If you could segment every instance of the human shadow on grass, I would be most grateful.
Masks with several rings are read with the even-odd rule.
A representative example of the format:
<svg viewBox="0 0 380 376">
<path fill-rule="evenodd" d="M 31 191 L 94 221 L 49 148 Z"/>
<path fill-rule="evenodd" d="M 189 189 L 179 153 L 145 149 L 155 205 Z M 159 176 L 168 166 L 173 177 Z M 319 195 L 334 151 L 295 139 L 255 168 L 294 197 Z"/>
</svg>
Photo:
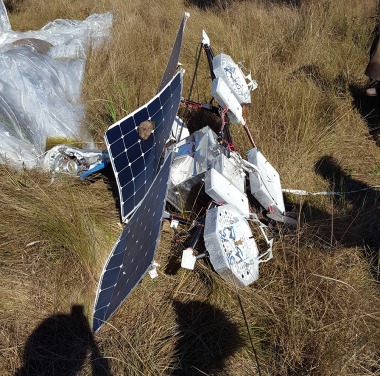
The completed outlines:
<svg viewBox="0 0 380 376">
<path fill-rule="evenodd" d="M 337 95 L 340 93 L 345 93 L 347 90 L 347 82 L 346 78 L 343 74 L 339 74 L 332 79 L 327 77 L 326 73 L 318 65 L 312 64 L 308 64 L 300 67 L 293 71 L 291 76 L 294 78 L 299 78 L 299 79 L 303 77 L 313 82 L 317 87 L 323 91 L 332 91 Z"/>
<path fill-rule="evenodd" d="M 349 174 L 342 169 L 334 158 L 330 156 L 324 156 L 317 161 L 315 165 L 315 171 L 322 177 L 329 182 L 329 190 L 337 192 L 342 192 L 341 196 L 333 196 L 333 202 L 336 207 L 341 207 L 344 214 L 334 218 L 334 231 L 333 236 L 341 244 L 347 247 L 353 247 L 357 246 L 362 247 L 368 251 L 366 255 L 370 260 L 376 274 L 379 261 L 380 237 L 380 191 L 371 188 L 366 184 L 359 180 L 350 177 Z M 345 192 L 356 192 L 354 193 L 344 193 Z"/>
<path fill-rule="evenodd" d="M 194 5 L 202 10 L 206 10 L 211 8 L 214 9 L 225 10 L 230 7 L 235 3 L 239 2 L 239 0 L 185 0 L 185 5 L 189 6 Z M 302 0 L 262 0 L 261 3 L 270 5 L 274 4 L 291 6 L 297 8 L 301 7 L 302 3 Z"/>
<path fill-rule="evenodd" d="M 380 191 L 367 185 L 363 182 L 353 178 L 341 168 L 337 161 L 332 156 L 324 156 L 317 161 L 314 166 L 315 172 L 326 180 L 329 184 L 327 191 L 341 194 L 328 196 L 330 200 L 331 206 L 334 210 L 334 215 L 329 211 L 323 210 L 315 205 L 312 196 L 306 196 L 296 204 L 291 195 L 284 194 L 285 206 L 294 216 L 298 216 L 301 223 L 303 239 L 307 242 L 314 241 L 319 244 L 321 250 L 327 250 L 340 246 L 348 248 L 358 247 L 363 250 L 363 256 L 369 263 L 373 277 L 378 281 L 380 277 L 379 271 L 380 241 Z"/>
<path fill-rule="evenodd" d="M 22 5 L 23 1 L 24 0 L 4 0 L 4 4 L 8 13 L 16 13 L 19 9 L 20 5 Z"/>
<path fill-rule="evenodd" d="M 185 5 L 188 6 L 197 6 L 199 9 L 204 10 L 211 9 L 224 10 L 231 6 L 236 0 L 185 0 Z"/>
<path fill-rule="evenodd" d="M 370 96 L 366 95 L 365 90 L 361 87 L 354 84 L 350 84 L 349 88 L 352 98 L 354 107 L 355 107 L 368 127 L 369 133 L 375 141 L 380 148 L 380 96 Z"/>
<path fill-rule="evenodd" d="M 282 5 L 291 6 L 296 8 L 300 8 L 304 0 L 262 0 L 262 2 L 270 4 Z"/>
<path fill-rule="evenodd" d="M 53 315 L 42 321 L 28 338 L 25 344 L 23 352 L 23 364 L 21 368 L 17 370 L 15 376 L 72 376 L 77 375 L 84 365 L 90 352 L 91 361 L 92 376 L 111 376 L 107 359 L 103 358 L 99 349 L 95 341 L 88 321 L 83 312 L 83 306 L 74 305 L 71 310 L 71 314 L 59 314 Z"/>
<path fill-rule="evenodd" d="M 226 359 L 234 354 L 242 346 L 244 342 L 239 332 L 237 325 L 231 321 L 225 313 L 219 309 L 209 304 L 198 301 L 193 301 L 184 303 L 175 300 L 173 303 L 177 316 L 177 321 L 179 333 L 179 339 L 176 345 L 175 352 L 176 359 L 174 371 L 172 373 L 173 376 L 192 375 L 204 375 L 217 372 L 223 370 Z"/>
</svg>

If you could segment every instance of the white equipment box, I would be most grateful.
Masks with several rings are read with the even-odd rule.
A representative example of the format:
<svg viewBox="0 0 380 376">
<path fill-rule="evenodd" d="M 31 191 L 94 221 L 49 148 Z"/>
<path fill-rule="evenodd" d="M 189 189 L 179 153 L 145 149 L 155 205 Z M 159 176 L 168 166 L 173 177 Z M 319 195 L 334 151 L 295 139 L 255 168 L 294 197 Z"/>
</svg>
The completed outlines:
<svg viewBox="0 0 380 376">
<path fill-rule="evenodd" d="M 249 172 L 250 186 L 251 193 L 268 212 L 267 216 L 277 221 L 284 221 L 285 209 L 279 173 L 274 168 L 257 148 L 254 148 L 248 151 L 248 160 L 251 164 L 255 165 L 258 171 Z"/>
</svg>

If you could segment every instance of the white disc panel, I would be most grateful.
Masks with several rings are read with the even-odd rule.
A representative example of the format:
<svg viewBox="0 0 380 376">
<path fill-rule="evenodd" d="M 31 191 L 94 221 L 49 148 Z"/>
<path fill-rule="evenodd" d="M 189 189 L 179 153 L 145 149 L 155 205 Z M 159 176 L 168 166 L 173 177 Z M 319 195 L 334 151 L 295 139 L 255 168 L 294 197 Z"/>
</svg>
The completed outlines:
<svg viewBox="0 0 380 376">
<path fill-rule="evenodd" d="M 210 260 L 216 272 L 225 279 L 232 282 L 234 281 L 241 286 L 246 286 L 258 279 L 259 271 L 258 249 L 252 234 L 251 228 L 246 220 L 233 205 L 228 204 L 216 207 L 208 211 L 206 215 L 204 234 L 205 246 L 209 254 Z"/>
</svg>

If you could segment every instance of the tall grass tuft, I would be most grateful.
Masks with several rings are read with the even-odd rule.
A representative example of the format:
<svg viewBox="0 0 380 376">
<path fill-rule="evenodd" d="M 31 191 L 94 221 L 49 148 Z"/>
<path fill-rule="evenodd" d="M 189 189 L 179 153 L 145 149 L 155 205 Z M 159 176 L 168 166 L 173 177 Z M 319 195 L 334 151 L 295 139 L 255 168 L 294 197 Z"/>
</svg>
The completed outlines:
<svg viewBox="0 0 380 376">
<path fill-rule="evenodd" d="M 108 126 L 146 102 L 156 93 L 183 11 L 189 11 L 191 15 L 186 27 L 181 62 L 186 70 L 184 97 L 189 92 L 196 55 L 203 28 L 208 33 L 215 53 L 223 52 L 242 62 L 259 84 L 247 112 L 247 123 L 259 148 L 280 173 L 283 187 L 312 191 L 355 190 L 379 184 L 380 152 L 364 106 L 374 104 L 362 95 L 366 79 L 363 73 L 367 62 L 377 8 L 376 0 L 226 1 L 205 2 L 185 1 L 116 0 L 56 2 L 46 3 L 39 0 L 22 0 L 9 15 L 14 30 L 35 29 L 56 18 L 82 19 L 95 12 L 112 11 L 114 18 L 111 40 L 100 50 L 89 50 L 82 98 L 87 110 L 85 124 L 102 147 L 104 132 Z M 298 196 L 285 195 L 287 208 L 299 219 L 297 230 L 275 227 L 274 259 L 260 267 L 260 279 L 254 284 L 238 291 L 263 375 L 374 376 L 380 373 L 379 349 L 380 337 L 379 249 L 380 205 L 378 190 L 369 190 L 366 194 L 344 195 L 340 197 Z M 91 322 L 92 306 L 102 267 L 122 228 L 111 191 L 102 179 L 87 184 L 64 176 L 53 179 L 37 170 L 16 172 L 2 165 L 0 171 L 0 374 L 12 375 L 26 362 L 28 341 L 48 318 L 61 318 L 76 305 L 82 305 L 87 319 Z M 76 338 L 98 349 L 98 359 L 103 359 L 112 375 L 258 375 L 257 366 L 234 286 L 223 281 L 206 262 L 199 261 L 194 271 L 180 270 L 173 272 L 170 264 L 184 246 L 176 242 L 182 237 L 165 224 L 156 259 L 160 263 L 158 280 L 146 277 L 95 338 Z M 210 81 L 206 61 L 203 55 L 192 98 L 201 101 L 210 99 Z M 233 125 L 232 130 L 235 145 L 242 155 L 251 147 L 242 128 Z M 76 370 L 82 375 L 94 374 L 95 360 L 88 355 Z M 69 336 L 62 347 L 70 349 Z"/>
</svg>

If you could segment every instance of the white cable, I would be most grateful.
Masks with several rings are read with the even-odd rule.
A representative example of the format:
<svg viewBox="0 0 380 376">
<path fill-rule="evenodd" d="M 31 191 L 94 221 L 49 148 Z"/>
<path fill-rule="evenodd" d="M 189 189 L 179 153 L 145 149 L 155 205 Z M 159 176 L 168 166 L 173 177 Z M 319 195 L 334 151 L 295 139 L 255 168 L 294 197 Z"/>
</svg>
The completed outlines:
<svg viewBox="0 0 380 376">
<path fill-rule="evenodd" d="M 380 188 L 380 185 L 373 185 L 375 186 L 371 186 L 361 189 L 352 191 L 344 192 L 331 192 L 327 191 L 323 192 L 308 192 L 304 190 L 288 189 L 282 189 L 282 192 L 286 193 L 290 193 L 295 195 L 308 196 L 308 195 L 313 196 L 322 195 L 327 196 L 331 196 L 335 195 L 340 196 L 342 195 L 356 193 Z"/>
<path fill-rule="evenodd" d="M 19 157 L 19 161 L 24 162 L 31 162 L 39 159 L 45 155 L 46 155 L 48 151 L 46 151 L 39 155 L 34 158 L 28 159 L 26 159 Z"/>
</svg>

